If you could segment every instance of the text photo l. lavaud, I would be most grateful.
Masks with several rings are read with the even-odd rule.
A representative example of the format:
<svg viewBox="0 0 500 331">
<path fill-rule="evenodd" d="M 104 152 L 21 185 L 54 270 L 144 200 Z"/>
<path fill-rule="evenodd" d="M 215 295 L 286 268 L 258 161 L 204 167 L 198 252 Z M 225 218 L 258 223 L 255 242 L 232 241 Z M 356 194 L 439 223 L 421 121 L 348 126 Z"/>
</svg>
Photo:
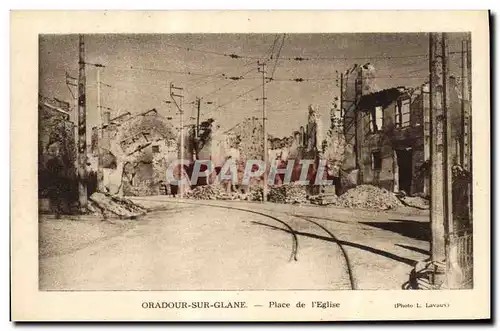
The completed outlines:
<svg viewBox="0 0 500 331">
<path fill-rule="evenodd" d="M 473 288 L 471 160 L 471 42 L 470 33 L 426 33 L 282 34 L 129 34 L 39 35 L 39 289 L 55 291 L 156 290 L 317 290 L 460 289 Z"/>
</svg>

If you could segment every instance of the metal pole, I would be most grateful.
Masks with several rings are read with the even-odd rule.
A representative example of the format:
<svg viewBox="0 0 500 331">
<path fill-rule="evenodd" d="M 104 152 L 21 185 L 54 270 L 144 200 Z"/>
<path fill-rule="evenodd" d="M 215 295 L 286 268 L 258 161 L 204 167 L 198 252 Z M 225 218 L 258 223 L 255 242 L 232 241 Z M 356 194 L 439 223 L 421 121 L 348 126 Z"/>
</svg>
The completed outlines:
<svg viewBox="0 0 500 331">
<path fill-rule="evenodd" d="M 265 91 L 265 73 L 266 75 L 265 66 L 266 64 L 263 62 L 258 62 L 258 64 L 261 68 L 262 78 L 262 105 L 263 127 L 263 157 L 265 168 L 263 179 L 264 183 L 263 184 L 263 202 L 267 202 L 267 196 L 268 190 L 267 186 L 268 176 L 267 172 L 268 160 L 268 151 L 267 134 L 267 130 L 266 123 L 267 117 L 265 101 L 266 100 Z"/>
<path fill-rule="evenodd" d="M 197 114 L 196 131 L 196 136 L 197 138 L 199 137 L 200 123 L 199 125 L 200 117 L 200 110 L 201 102 L 200 98 L 197 98 Z"/>
<path fill-rule="evenodd" d="M 340 117 L 343 123 L 344 112 L 343 107 L 343 71 L 340 76 L 340 96 L 339 100 L 340 106 Z"/>
<path fill-rule="evenodd" d="M 174 93 L 174 89 L 175 90 L 183 91 L 183 88 L 177 87 L 172 83 L 170 85 L 170 96 L 172 100 L 175 104 L 179 112 L 180 116 L 180 142 L 179 155 L 181 160 L 185 159 L 184 158 L 184 128 L 183 111 L 182 106 L 183 95 Z M 179 194 L 182 199 L 183 197 L 183 186 L 179 184 Z M 182 180 L 183 166 L 181 163 L 180 180 Z M 175 97 L 179 97 L 179 103 L 177 103 Z"/>
<path fill-rule="evenodd" d="M 468 135 L 469 141 L 468 139 L 469 145 L 469 170 L 472 174 L 472 149 L 473 147 L 472 142 L 473 138 L 472 133 L 472 92 L 472 82 L 471 59 L 471 46 L 470 33 L 466 40 L 466 61 L 467 75 L 466 73 L 467 80 L 467 84 L 466 88 L 468 93 L 467 94 L 468 107 L 469 115 L 468 119 L 469 119 Z"/>
<path fill-rule="evenodd" d="M 466 132 L 467 123 L 466 98 L 466 76 L 465 71 L 466 71 L 465 48 L 465 40 L 462 41 L 461 62 L 461 92 L 462 96 L 461 103 L 461 123 L 462 125 L 460 147 L 461 145 L 460 163 L 466 170 L 468 165 L 467 166 L 468 161 L 466 158 L 468 145 L 465 138 L 469 135 Z"/>
<path fill-rule="evenodd" d="M 102 187 L 103 183 L 102 155 L 102 136 L 103 138 L 102 129 L 103 131 L 102 122 L 101 96 L 100 68 L 98 67 L 96 72 L 97 88 L 97 106 L 98 114 L 97 133 L 98 137 L 97 138 L 97 151 L 98 155 L 97 162 L 97 188 L 99 192 L 104 192 L 104 188 Z"/>
<path fill-rule="evenodd" d="M 76 155 L 75 157 L 74 168 L 74 172 L 76 175 L 77 181 L 79 177 L 79 107 L 78 105 L 79 99 L 77 94 L 73 101 L 74 102 L 73 121 L 73 125 L 74 143 Z"/>
<path fill-rule="evenodd" d="M 79 35 L 79 65 L 78 88 L 78 134 L 79 138 L 78 145 L 78 180 L 79 202 L 80 212 L 86 212 L 87 204 L 87 186 L 86 182 L 87 174 L 86 168 L 87 164 L 86 127 L 86 87 L 85 64 L 85 48 L 83 35 Z"/>
<path fill-rule="evenodd" d="M 444 166 L 444 152 L 445 144 L 444 129 L 443 96 L 443 57 L 442 59 L 441 35 L 437 33 L 430 33 L 429 44 L 429 62 L 431 75 L 430 80 L 430 113 L 431 135 L 431 220 L 431 249 L 432 261 L 441 263 L 445 261 L 446 256 L 445 243 L 445 217 L 446 213 L 445 206 L 446 201 L 445 197 Z M 444 274 L 439 274 L 431 280 L 433 284 L 439 285 L 444 281 Z"/>
<path fill-rule="evenodd" d="M 181 125 L 180 132 L 181 136 L 180 137 L 180 141 L 181 159 L 184 159 L 184 123 L 182 105 L 182 97 L 180 100 L 180 105 L 179 109 L 180 113 L 180 127 Z M 181 200 L 183 197 L 184 190 L 183 187 L 185 186 L 181 185 L 179 187 L 179 192 Z M 181 170 L 181 181 L 182 179 L 182 174 L 183 172 Z M 182 167 L 184 166 L 182 165 L 181 165 Z"/>
</svg>

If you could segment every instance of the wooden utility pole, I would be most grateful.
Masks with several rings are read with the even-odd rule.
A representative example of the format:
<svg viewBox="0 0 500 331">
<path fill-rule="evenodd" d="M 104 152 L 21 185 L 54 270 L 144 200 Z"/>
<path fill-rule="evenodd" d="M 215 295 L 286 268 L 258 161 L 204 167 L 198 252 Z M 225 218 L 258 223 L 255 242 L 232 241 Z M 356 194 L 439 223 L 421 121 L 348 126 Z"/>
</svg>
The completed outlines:
<svg viewBox="0 0 500 331">
<path fill-rule="evenodd" d="M 86 183 L 87 173 L 86 169 L 87 165 L 87 156 L 86 133 L 86 87 L 85 64 L 85 48 L 83 35 L 79 35 L 79 65 L 78 88 L 78 135 L 79 139 L 78 144 L 78 182 L 79 202 L 80 212 L 86 212 L 87 204 L 87 185 Z"/>
<path fill-rule="evenodd" d="M 469 83 L 469 78 L 470 72 L 467 64 L 468 52 L 468 40 L 463 40 L 462 43 L 461 75 L 462 77 L 461 81 L 462 107 L 462 144 L 461 163 L 466 170 L 470 170 L 470 144 L 471 140 L 470 133 L 470 114 L 471 116 L 470 108 Z"/>
<path fill-rule="evenodd" d="M 471 59 L 471 36 L 469 32 L 466 39 L 467 41 L 467 54 L 466 58 L 467 76 L 467 89 L 469 116 L 469 125 L 468 129 L 469 145 L 468 156 L 469 160 L 468 165 L 469 165 L 468 170 L 471 178 L 469 185 L 469 218 L 470 224 L 472 224 L 473 208 L 473 179 L 472 175 L 473 171 L 473 146 L 472 123 L 473 119 L 472 118 L 472 82 Z"/>
<path fill-rule="evenodd" d="M 423 109 L 423 127 L 424 149 L 424 162 L 429 165 L 431 158 L 431 147 L 430 149 L 431 141 L 431 126 L 430 103 L 430 75 L 429 77 L 429 85 L 425 85 L 422 87 Z M 430 180 L 429 176 L 424 176 L 424 188 L 423 188 L 425 196 L 430 196 Z M 428 174 L 430 169 L 428 168 L 423 171 Z"/>
<path fill-rule="evenodd" d="M 78 133 L 78 95 L 73 92 L 72 87 L 76 87 L 78 90 L 78 78 L 71 77 L 66 71 L 65 76 L 66 80 L 66 84 L 70 93 L 72 97 L 73 109 L 70 116 L 72 125 L 73 141 L 75 147 L 73 152 L 75 153 L 74 157 L 75 157 L 73 165 L 73 171 L 78 178 L 78 140 L 79 142 Z"/>
<path fill-rule="evenodd" d="M 446 208 L 447 200 L 445 192 L 447 187 L 445 174 L 446 150 L 445 131 L 446 127 L 445 114 L 445 96 L 443 95 L 445 88 L 445 73 L 443 69 L 445 57 L 443 53 L 445 49 L 443 46 L 443 35 L 440 33 L 430 33 L 429 44 L 430 88 L 430 114 L 431 136 L 431 200 L 431 253 L 432 261 L 440 263 L 444 262 L 446 258 L 445 231 L 447 212 Z M 444 279 L 444 271 L 442 270 L 431 280 L 434 285 L 440 285 Z"/>
<path fill-rule="evenodd" d="M 183 91 L 183 88 L 177 87 L 172 83 L 170 85 L 170 96 L 172 100 L 176 106 L 179 112 L 180 118 L 180 147 L 179 156 L 182 161 L 184 157 L 184 124 L 182 103 L 184 96 L 181 94 L 176 94 L 175 91 L 180 91 L 179 93 Z M 180 178 L 179 186 L 178 184 L 180 198 L 183 198 L 184 189 L 182 183 L 181 185 L 183 170 L 183 164 L 181 164 Z M 174 98 L 179 98 L 179 102 Z"/>
<path fill-rule="evenodd" d="M 451 93 L 449 92 L 456 87 L 454 86 L 450 86 L 449 75 L 448 39 L 448 33 L 442 33 L 442 44 L 441 42 L 442 51 L 443 85 L 444 100 L 443 109 L 445 120 L 445 186 L 445 197 L 446 201 L 445 206 L 446 213 L 445 220 L 446 229 L 450 235 L 455 231 L 455 227 L 453 213 L 453 199 L 452 195 L 453 189 L 453 179 L 452 170 L 453 162 L 452 147 L 453 143 L 452 134 L 452 112 L 450 98 Z"/>
<path fill-rule="evenodd" d="M 259 60 L 258 64 L 259 66 L 259 70 L 262 74 L 262 105 L 263 127 L 263 158 L 265 166 L 263 178 L 264 183 L 263 184 L 263 202 L 267 202 L 267 184 L 268 176 L 267 172 L 268 156 L 267 130 L 266 123 L 267 117 L 265 101 L 266 101 L 265 90 L 265 82 L 266 78 L 265 74 L 266 74 L 265 66 L 266 66 L 265 62 L 260 62 Z"/>
</svg>

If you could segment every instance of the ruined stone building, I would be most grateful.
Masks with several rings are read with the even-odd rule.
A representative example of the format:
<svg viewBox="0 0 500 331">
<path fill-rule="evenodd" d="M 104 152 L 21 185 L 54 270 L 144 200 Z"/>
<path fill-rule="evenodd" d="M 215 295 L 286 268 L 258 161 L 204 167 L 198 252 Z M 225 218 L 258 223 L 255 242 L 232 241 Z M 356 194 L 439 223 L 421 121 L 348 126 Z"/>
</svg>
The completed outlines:
<svg viewBox="0 0 500 331">
<path fill-rule="evenodd" d="M 99 163 L 103 169 L 102 189 L 112 194 L 135 195 L 155 195 L 159 193 L 160 187 L 160 181 L 166 181 L 166 170 L 171 161 L 178 158 L 178 138 L 172 125 L 154 109 L 134 115 L 126 113 L 111 119 L 109 113 L 105 113 L 101 133 L 102 139 L 99 143 L 99 127 L 92 128 L 92 154 L 94 158 L 100 157 Z"/>
<path fill-rule="evenodd" d="M 348 148 L 343 166 L 343 171 L 353 176 L 358 184 L 370 184 L 380 186 L 392 191 L 403 191 L 409 194 L 429 192 L 430 129 L 429 116 L 430 99 L 428 83 L 414 88 L 396 87 L 378 91 L 374 85 L 373 67 L 366 65 L 364 66 L 355 66 L 345 73 L 342 91 L 342 105 L 344 121 L 344 131 Z M 461 123 L 460 97 L 457 92 L 455 78 L 449 77 L 450 87 L 449 106 L 452 122 L 453 155 L 456 161 L 459 154 Z M 365 81 L 364 76 L 368 71 L 371 76 Z"/>
<path fill-rule="evenodd" d="M 254 159 L 259 160 L 263 160 L 263 131 L 262 120 L 256 117 L 252 117 L 246 119 L 240 123 L 224 133 L 226 137 L 228 147 L 237 149 L 239 151 L 241 159 L 248 160 Z M 270 146 L 270 142 L 268 139 L 268 146 Z"/>
<path fill-rule="evenodd" d="M 39 199 L 47 199 L 51 190 L 56 189 L 57 181 L 56 176 L 65 180 L 65 192 L 60 193 L 65 195 L 68 206 L 76 200 L 77 196 L 75 158 L 76 156 L 74 125 L 70 119 L 71 110 L 69 103 L 55 98 L 50 98 L 40 95 L 38 106 L 38 161 Z M 54 174 L 55 169 L 49 165 L 52 163 L 59 164 L 57 174 Z M 40 206 L 42 210 L 48 208 L 47 204 L 42 203 Z"/>
<path fill-rule="evenodd" d="M 338 131 L 332 123 L 322 123 L 316 108 L 311 105 L 308 109 L 304 109 L 308 116 L 308 121 L 291 135 L 280 138 L 268 135 L 268 157 L 269 163 L 277 164 L 278 169 L 285 169 L 289 161 L 294 160 L 294 165 L 291 177 L 291 183 L 300 180 L 301 168 L 300 161 L 304 159 L 312 160 L 313 164 L 309 169 L 307 178 L 310 183 L 314 183 L 320 160 L 326 161 L 327 168 L 325 172 L 325 179 L 339 178 L 338 170 L 343 161 L 345 140 L 342 132 Z M 257 159 L 262 159 L 262 128 L 261 121 L 257 119 L 248 119 L 231 130 L 228 135 L 233 147 L 239 148 L 242 159 L 250 157 Z M 310 185 L 309 189 L 311 194 L 328 193 L 335 193 L 340 190 L 333 185 L 329 187 L 317 187 Z M 284 174 L 280 174 L 275 177 L 274 185 L 282 185 L 284 178 Z"/>
</svg>

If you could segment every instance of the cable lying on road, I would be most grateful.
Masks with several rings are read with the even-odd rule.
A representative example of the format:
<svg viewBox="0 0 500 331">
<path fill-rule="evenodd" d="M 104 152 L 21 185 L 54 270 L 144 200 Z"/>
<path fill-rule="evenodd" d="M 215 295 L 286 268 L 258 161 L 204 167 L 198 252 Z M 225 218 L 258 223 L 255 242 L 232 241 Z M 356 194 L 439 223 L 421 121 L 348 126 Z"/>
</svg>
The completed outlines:
<svg viewBox="0 0 500 331">
<path fill-rule="evenodd" d="M 173 203 L 177 203 L 200 206 L 204 206 L 222 208 L 247 212 L 266 217 L 278 222 L 286 227 L 286 229 L 273 226 L 271 227 L 290 233 L 292 236 L 292 250 L 289 261 L 298 261 L 298 238 L 297 234 L 301 233 L 294 230 L 290 225 L 276 217 L 265 213 L 243 208 L 229 206 L 215 205 L 208 203 L 181 201 L 167 201 Z M 304 216 L 291 213 L 284 213 L 288 216 L 291 216 L 301 220 L 306 221 L 317 226 L 329 235 L 332 239 L 339 247 L 346 264 L 346 272 L 348 276 L 351 289 L 355 290 L 357 288 L 349 258 L 340 240 L 329 230 L 320 224 Z M 165 200 L 157 199 L 144 199 L 145 201 L 162 202 L 166 202 Z M 254 222 L 258 224 L 262 224 L 264 223 Z"/>
<path fill-rule="evenodd" d="M 341 251 L 345 261 L 351 289 L 354 290 L 357 288 L 356 285 L 348 256 L 343 246 L 337 238 L 326 228 L 320 224 L 303 216 L 299 216 L 295 214 L 287 213 L 287 215 L 295 217 L 304 220 L 313 224 L 317 226 L 327 233 L 339 247 Z"/>
</svg>

